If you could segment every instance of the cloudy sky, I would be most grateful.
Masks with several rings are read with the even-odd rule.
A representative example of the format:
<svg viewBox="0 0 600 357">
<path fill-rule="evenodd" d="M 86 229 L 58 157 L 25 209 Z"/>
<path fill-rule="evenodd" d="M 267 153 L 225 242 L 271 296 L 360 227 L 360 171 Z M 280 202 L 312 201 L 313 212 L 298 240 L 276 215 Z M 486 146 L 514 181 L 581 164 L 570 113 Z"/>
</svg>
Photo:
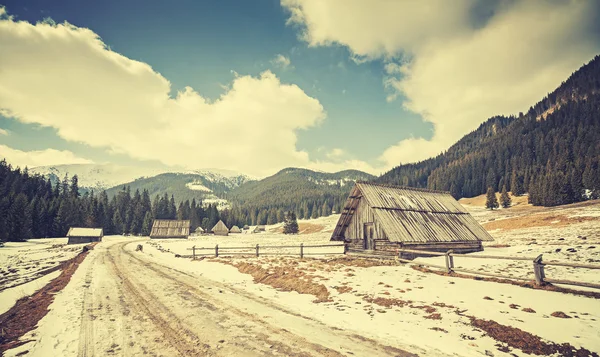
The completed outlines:
<svg viewBox="0 0 600 357">
<path fill-rule="evenodd" d="M 600 51 L 600 2 L 591 1 L 359 0 L 224 0 L 167 2 L 161 0 L 91 1 L 0 1 L 0 155 L 15 165 L 32 166 L 78 163 L 109 163 L 147 167 L 222 168 L 262 177 L 292 166 L 331 171 L 353 168 L 379 174 L 399 164 L 417 161 L 436 155 L 491 116 L 525 111 Z"/>
</svg>

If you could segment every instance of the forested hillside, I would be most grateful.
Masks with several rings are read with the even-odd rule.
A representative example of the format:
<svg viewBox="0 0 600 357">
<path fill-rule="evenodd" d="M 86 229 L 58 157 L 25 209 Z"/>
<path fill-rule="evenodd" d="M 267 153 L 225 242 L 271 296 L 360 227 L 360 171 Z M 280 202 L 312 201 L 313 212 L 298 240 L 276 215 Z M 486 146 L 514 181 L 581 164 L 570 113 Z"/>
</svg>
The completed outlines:
<svg viewBox="0 0 600 357">
<path fill-rule="evenodd" d="M 118 193 L 124 186 L 128 186 L 132 190 L 147 190 L 151 196 L 167 194 L 169 196 L 173 195 L 176 202 L 195 199 L 199 202 L 206 199 L 224 198 L 229 191 L 248 181 L 245 176 L 227 177 L 216 175 L 189 173 L 164 173 L 151 177 L 143 178 L 108 189 L 107 194 L 111 197 Z"/>
<path fill-rule="evenodd" d="M 517 195 L 529 192 L 530 202 L 536 205 L 552 206 L 570 203 L 600 196 L 600 57 L 596 56 L 593 60 L 577 71 L 557 89 L 519 117 L 509 117 L 499 116 L 491 118 L 474 131 L 465 136 L 441 155 L 418 163 L 399 166 L 378 178 L 379 182 L 450 191 L 456 198 L 476 196 L 485 193 L 489 186 L 499 192 L 504 185 Z"/>
<path fill-rule="evenodd" d="M 355 181 L 374 179 L 372 175 L 356 170 L 347 170 L 335 173 L 316 172 L 311 170 L 295 168 L 286 168 L 274 175 L 259 181 L 249 182 L 235 189 L 229 193 L 228 198 L 234 204 L 233 213 L 237 211 L 249 213 L 251 223 L 268 224 L 282 221 L 284 212 L 290 210 L 294 211 L 299 218 L 313 218 L 329 215 L 333 210 L 338 213 Z"/>
</svg>

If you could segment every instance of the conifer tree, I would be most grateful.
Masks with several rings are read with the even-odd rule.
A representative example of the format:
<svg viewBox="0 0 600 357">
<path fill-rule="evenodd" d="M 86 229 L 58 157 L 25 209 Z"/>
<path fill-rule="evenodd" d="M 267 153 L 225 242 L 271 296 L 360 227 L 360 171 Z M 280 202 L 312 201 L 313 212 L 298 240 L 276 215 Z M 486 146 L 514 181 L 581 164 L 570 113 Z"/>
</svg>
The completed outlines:
<svg viewBox="0 0 600 357">
<path fill-rule="evenodd" d="M 510 207 L 512 202 L 511 198 L 508 193 L 506 189 L 506 185 L 503 185 L 501 194 L 500 198 L 500 202 L 503 208 L 508 208 Z"/>
<path fill-rule="evenodd" d="M 283 233 L 286 234 L 297 234 L 299 229 L 297 220 L 296 215 L 293 211 L 288 211 L 285 217 Z"/>
<path fill-rule="evenodd" d="M 495 192 L 491 186 L 490 186 L 487 191 L 486 204 L 486 208 L 492 210 L 498 208 L 499 206 L 498 200 L 497 200 Z"/>
<path fill-rule="evenodd" d="M 144 218 L 142 226 L 141 234 L 144 236 L 149 236 L 150 234 L 153 222 L 153 219 L 150 211 L 147 211 Z"/>
</svg>

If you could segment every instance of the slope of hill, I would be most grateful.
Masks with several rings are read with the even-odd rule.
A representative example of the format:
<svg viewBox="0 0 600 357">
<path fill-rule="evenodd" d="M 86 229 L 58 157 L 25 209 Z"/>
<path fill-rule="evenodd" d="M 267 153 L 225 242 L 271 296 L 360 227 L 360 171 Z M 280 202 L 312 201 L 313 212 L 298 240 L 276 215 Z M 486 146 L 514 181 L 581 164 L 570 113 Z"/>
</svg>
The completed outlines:
<svg viewBox="0 0 600 357">
<path fill-rule="evenodd" d="M 450 191 L 456 197 L 470 197 L 485 193 L 489 186 L 498 191 L 506 184 L 507 189 L 519 194 L 529 192 L 533 205 L 551 206 L 570 203 L 600 196 L 600 56 L 596 56 L 593 60 L 581 68 L 553 92 L 529 109 L 527 113 L 514 117 L 496 116 L 481 124 L 479 128 L 465 136 L 445 152 L 433 158 L 412 164 L 398 166 L 376 180 L 380 182 Z"/>
<path fill-rule="evenodd" d="M 321 216 L 321 207 L 326 206 L 329 214 L 331 210 L 338 211 L 354 183 L 360 180 L 373 180 L 374 176 L 358 170 L 347 170 L 334 173 L 327 173 L 297 168 L 286 168 L 274 175 L 259 181 L 249 182 L 235 189 L 228 195 L 229 199 L 246 208 L 252 208 L 260 210 L 273 209 L 294 210 L 301 217 L 307 218 Z M 315 208 L 320 212 L 313 214 Z"/>
<path fill-rule="evenodd" d="M 228 177 L 214 172 L 206 171 L 197 171 L 185 173 L 164 173 L 150 177 L 138 179 L 134 181 L 120 184 L 107 190 L 107 194 L 111 197 L 115 195 L 123 186 L 129 186 L 132 192 L 136 190 L 148 190 L 151 197 L 158 195 L 162 196 L 166 194 L 169 196 L 173 195 L 177 202 L 194 199 L 203 201 L 205 204 L 210 203 L 214 203 L 222 207 L 227 206 L 227 201 L 224 199 L 229 191 L 250 180 L 247 175 L 239 175 Z"/>
</svg>

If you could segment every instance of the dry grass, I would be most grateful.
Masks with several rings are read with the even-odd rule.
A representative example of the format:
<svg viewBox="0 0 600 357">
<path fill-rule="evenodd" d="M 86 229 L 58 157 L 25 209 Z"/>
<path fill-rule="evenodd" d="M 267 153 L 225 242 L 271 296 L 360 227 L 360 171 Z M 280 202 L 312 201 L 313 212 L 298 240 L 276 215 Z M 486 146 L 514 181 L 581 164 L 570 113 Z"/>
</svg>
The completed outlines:
<svg viewBox="0 0 600 357">
<path fill-rule="evenodd" d="M 572 317 L 568 315 L 561 311 L 557 311 L 552 313 L 551 312 L 551 316 L 559 318 L 563 318 L 567 319 Z"/>
<path fill-rule="evenodd" d="M 302 235 L 303 234 L 309 234 L 322 232 L 324 230 L 325 226 L 323 225 L 311 223 L 299 223 L 299 227 L 298 234 Z M 283 233 L 283 227 L 279 227 L 274 229 L 270 230 L 271 233 Z"/>
<path fill-rule="evenodd" d="M 531 308 L 523 308 L 522 310 L 523 312 L 532 313 L 536 313 L 536 311 Z"/>
<path fill-rule="evenodd" d="M 488 320 L 478 319 L 474 317 L 470 317 L 471 321 L 471 325 L 486 332 L 486 334 L 495 340 L 503 343 L 513 348 L 518 348 L 527 354 L 544 355 L 552 355 L 557 354 L 561 356 L 573 356 L 582 357 L 593 356 L 598 357 L 598 354 L 590 351 L 584 348 L 577 349 L 573 346 L 567 343 L 559 344 L 543 342 L 540 337 L 514 327 L 502 325 L 492 320 Z M 500 347 L 506 349 L 505 345 Z"/>
<path fill-rule="evenodd" d="M 352 292 L 353 288 L 349 286 L 337 286 L 333 288 L 340 294 L 347 293 Z"/>
<path fill-rule="evenodd" d="M 523 229 L 537 227 L 559 227 L 590 221 L 600 221 L 600 217 L 570 217 L 564 214 L 550 213 L 544 214 L 537 214 L 519 217 L 510 218 L 488 222 L 482 225 L 488 231 L 499 229 L 506 230 Z"/>
<path fill-rule="evenodd" d="M 85 258 L 95 244 L 84 247 L 84 250 L 75 257 L 61 263 L 59 266 L 62 271 L 60 275 L 45 286 L 30 296 L 24 297 L 18 300 L 12 308 L 0 316 L 0 325 L 2 329 L 0 336 L 0 356 L 6 350 L 14 348 L 29 341 L 19 341 L 19 339 L 28 332 L 34 329 L 39 321 L 49 312 L 48 307 L 54 300 L 54 295 L 63 289 L 68 283 L 80 264 Z"/>
<path fill-rule="evenodd" d="M 331 301 L 330 294 L 325 285 L 313 282 L 314 276 L 307 274 L 303 271 L 289 266 L 285 267 L 273 267 L 266 269 L 259 265 L 244 262 L 234 263 L 223 261 L 221 263 L 230 264 L 237 268 L 241 273 L 250 274 L 253 278 L 255 283 L 260 283 L 271 286 L 282 291 L 295 291 L 301 294 L 310 294 L 316 297 L 315 303 Z"/>
</svg>

